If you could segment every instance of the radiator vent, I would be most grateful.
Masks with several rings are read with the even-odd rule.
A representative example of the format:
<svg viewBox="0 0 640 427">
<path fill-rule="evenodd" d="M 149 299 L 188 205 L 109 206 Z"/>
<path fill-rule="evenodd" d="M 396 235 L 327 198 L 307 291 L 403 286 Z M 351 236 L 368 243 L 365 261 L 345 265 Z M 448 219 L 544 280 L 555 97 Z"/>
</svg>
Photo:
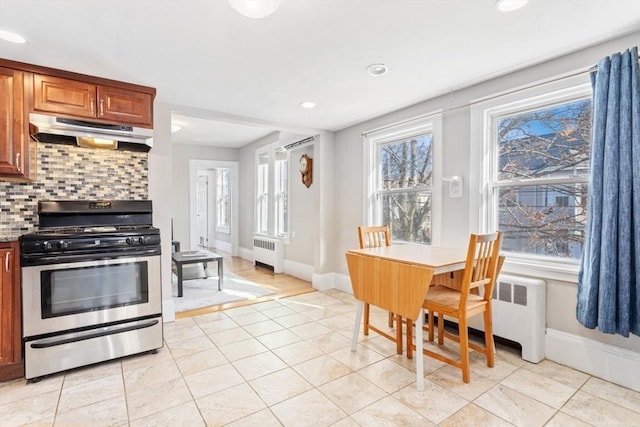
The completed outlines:
<svg viewBox="0 0 640 427">
<path fill-rule="evenodd" d="M 254 264 L 259 263 L 270 266 L 273 268 L 274 273 L 282 273 L 284 270 L 284 249 L 282 240 L 269 238 L 258 236 L 254 236 L 253 250 Z"/>
<path fill-rule="evenodd" d="M 493 297 L 493 327 L 494 335 L 517 342 L 522 346 L 522 358 L 528 361 L 537 363 L 544 358 L 544 343 L 546 327 L 546 283 L 542 280 L 506 275 L 500 275 L 497 284 L 494 288 Z M 477 316 L 469 320 L 469 326 L 475 329 L 484 330 L 481 316 Z"/>
</svg>

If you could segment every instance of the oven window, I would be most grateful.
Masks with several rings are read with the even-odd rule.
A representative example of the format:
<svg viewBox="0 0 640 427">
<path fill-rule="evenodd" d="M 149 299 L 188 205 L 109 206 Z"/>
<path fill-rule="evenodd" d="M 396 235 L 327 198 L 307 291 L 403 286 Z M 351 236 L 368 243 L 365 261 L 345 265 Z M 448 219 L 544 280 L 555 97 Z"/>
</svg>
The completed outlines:
<svg viewBox="0 0 640 427">
<path fill-rule="evenodd" d="M 42 318 L 48 318 L 124 306 L 148 303 L 148 270 L 146 261 L 128 263 L 56 270 L 46 270 L 41 272 L 41 288 Z"/>
</svg>

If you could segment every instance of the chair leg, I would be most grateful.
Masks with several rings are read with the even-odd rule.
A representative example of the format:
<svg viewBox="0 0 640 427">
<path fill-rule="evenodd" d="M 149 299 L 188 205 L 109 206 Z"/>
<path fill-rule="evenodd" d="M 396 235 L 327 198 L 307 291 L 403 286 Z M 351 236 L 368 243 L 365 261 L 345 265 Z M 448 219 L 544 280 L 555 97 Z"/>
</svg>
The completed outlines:
<svg viewBox="0 0 640 427">
<path fill-rule="evenodd" d="M 488 367 L 494 367 L 495 359 L 495 347 L 493 334 L 492 329 L 492 314 L 491 309 L 489 306 L 484 313 L 485 344 L 485 348 L 487 364 Z"/>
<path fill-rule="evenodd" d="M 459 317 L 459 336 L 460 352 L 461 360 L 462 376 L 463 382 L 468 383 L 470 382 L 469 350 L 468 334 L 467 319 L 463 317 Z"/>
<path fill-rule="evenodd" d="M 399 315 L 395 315 L 396 329 L 396 336 L 397 354 L 402 355 L 403 351 L 403 335 L 402 337 L 403 328 L 402 317 Z"/>
<path fill-rule="evenodd" d="M 407 317 L 406 321 L 407 329 L 406 335 L 407 351 L 407 358 L 412 360 L 413 356 L 413 322 L 409 319 Z M 416 332 L 416 336 L 418 334 L 417 330 Z"/>
<path fill-rule="evenodd" d="M 394 324 L 394 313 L 390 312 L 388 314 L 388 322 L 389 328 L 392 328 Z"/>
<path fill-rule="evenodd" d="M 428 338 L 430 342 L 434 342 L 434 314 L 433 312 L 429 312 L 428 319 Z"/>
<path fill-rule="evenodd" d="M 363 332 L 366 337 L 367 336 L 369 335 L 369 322 L 370 306 L 367 302 L 364 305 L 364 311 Z"/>
<path fill-rule="evenodd" d="M 442 313 L 437 313 L 438 317 L 438 343 L 439 345 L 443 345 L 444 341 L 444 317 Z"/>
</svg>

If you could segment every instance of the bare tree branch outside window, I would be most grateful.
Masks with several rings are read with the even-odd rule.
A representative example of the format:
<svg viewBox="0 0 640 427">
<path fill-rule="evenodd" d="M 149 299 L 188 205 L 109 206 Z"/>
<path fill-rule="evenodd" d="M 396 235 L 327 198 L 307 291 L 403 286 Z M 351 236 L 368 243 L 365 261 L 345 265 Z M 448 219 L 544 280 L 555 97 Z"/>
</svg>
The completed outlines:
<svg viewBox="0 0 640 427">
<path fill-rule="evenodd" d="M 504 232 L 503 249 L 508 251 L 575 258 L 579 258 L 582 250 L 586 220 L 586 208 L 591 130 L 591 100 L 587 99 L 500 118 L 497 123 L 498 165 L 496 189 L 498 193 L 498 228 Z"/>
<path fill-rule="evenodd" d="M 378 145 L 379 168 L 378 175 L 378 189 L 376 196 L 383 224 L 390 224 L 393 240 L 398 241 L 416 242 L 430 244 L 432 234 L 431 199 L 432 171 L 433 167 L 432 152 L 432 134 L 427 134 L 415 137 Z"/>
</svg>

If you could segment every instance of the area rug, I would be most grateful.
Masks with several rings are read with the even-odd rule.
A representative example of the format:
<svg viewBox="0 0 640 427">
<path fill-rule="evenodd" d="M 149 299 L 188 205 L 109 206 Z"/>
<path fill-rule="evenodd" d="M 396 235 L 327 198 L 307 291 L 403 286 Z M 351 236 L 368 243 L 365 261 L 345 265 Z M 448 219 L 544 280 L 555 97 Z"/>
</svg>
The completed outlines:
<svg viewBox="0 0 640 427">
<path fill-rule="evenodd" d="M 222 290 L 218 292 L 218 280 L 217 276 L 187 280 L 183 280 L 183 297 L 177 298 L 177 279 L 174 273 L 172 276 L 172 295 L 175 305 L 176 313 L 238 301 L 256 299 L 268 295 L 275 293 L 274 292 L 255 283 L 227 271 L 223 276 Z"/>
</svg>

